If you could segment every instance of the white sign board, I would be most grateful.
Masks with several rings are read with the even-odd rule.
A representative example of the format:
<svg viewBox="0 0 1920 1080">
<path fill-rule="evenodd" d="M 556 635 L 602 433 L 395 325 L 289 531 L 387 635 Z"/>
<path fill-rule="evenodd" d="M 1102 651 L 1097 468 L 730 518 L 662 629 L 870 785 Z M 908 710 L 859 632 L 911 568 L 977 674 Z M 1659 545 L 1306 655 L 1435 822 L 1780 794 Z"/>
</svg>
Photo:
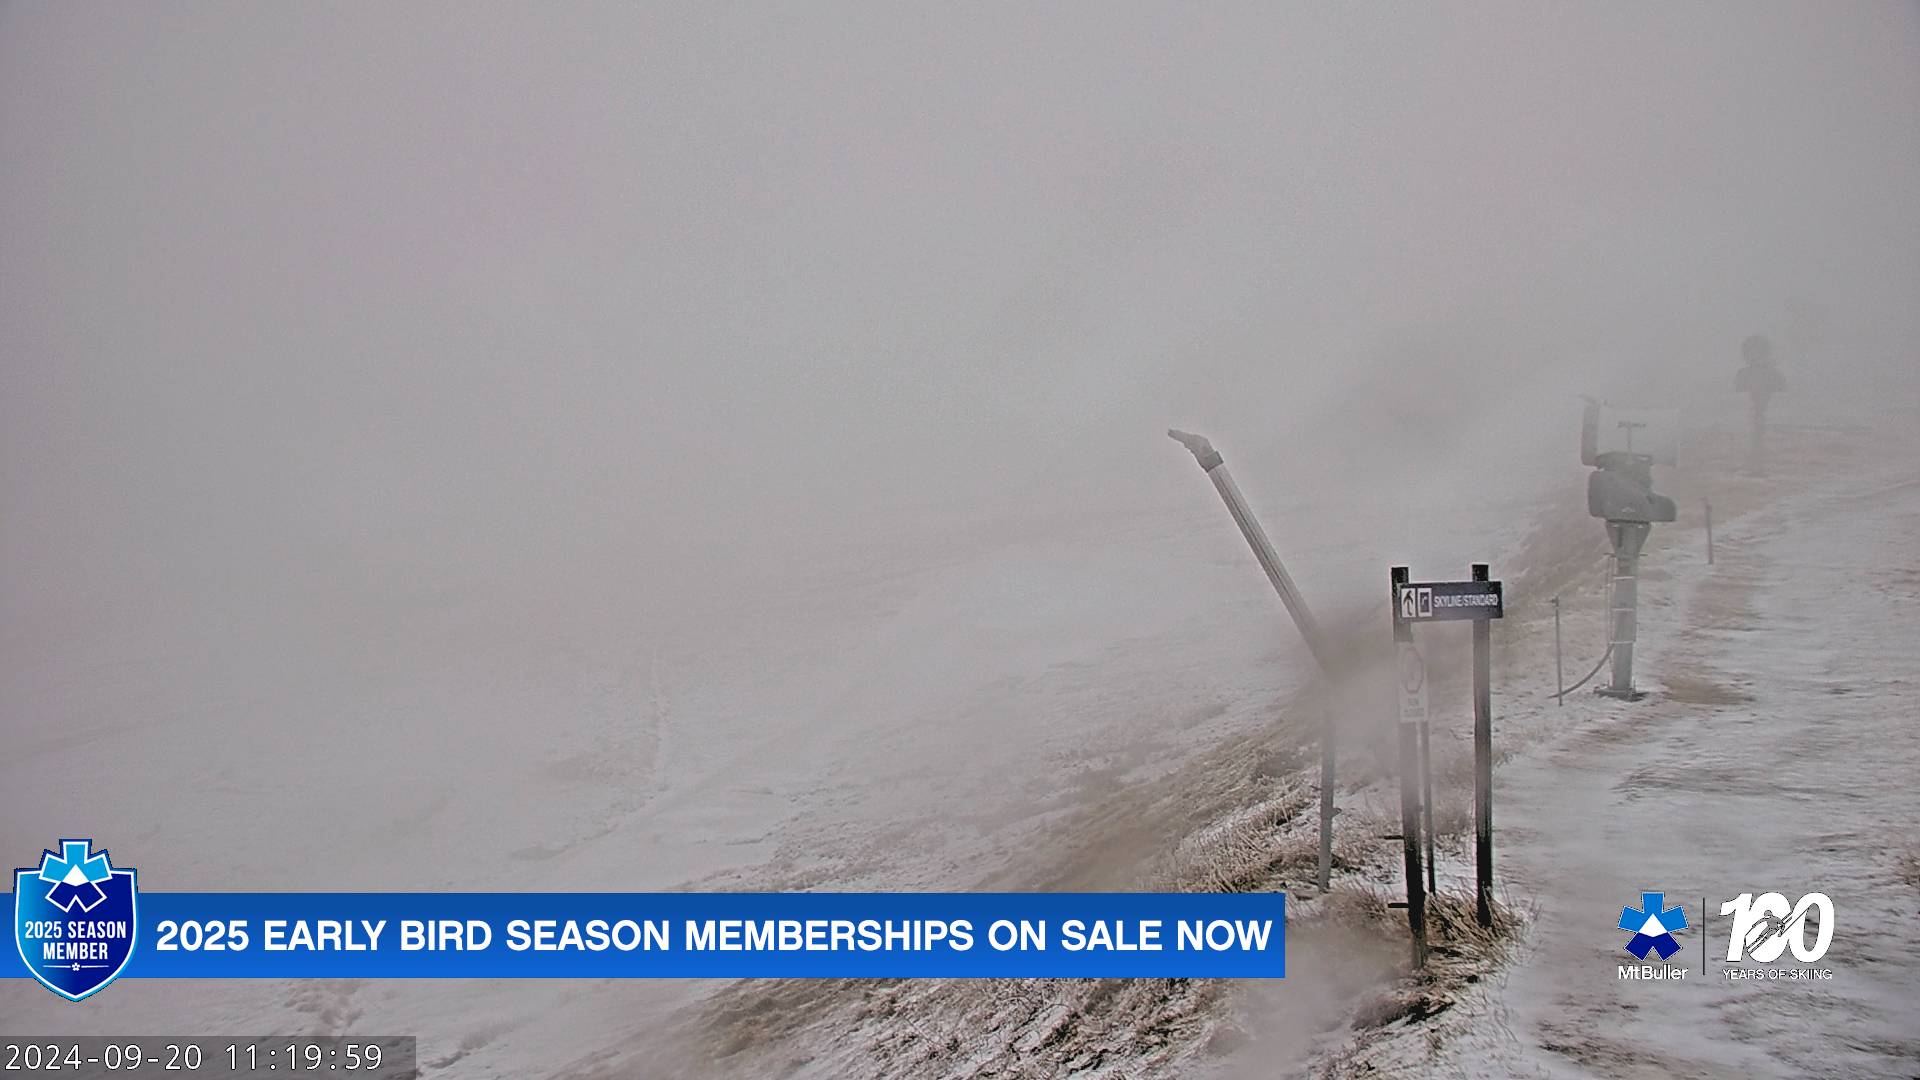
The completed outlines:
<svg viewBox="0 0 1920 1080">
<path fill-rule="evenodd" d="M 1399 714 L 1401 723 L 1425 723 L 1428 718 L 1428 694 L 1425 661 L 1412 642 L 1398 642 L 1397 681 L 1399 689 Z"/>
</svg>

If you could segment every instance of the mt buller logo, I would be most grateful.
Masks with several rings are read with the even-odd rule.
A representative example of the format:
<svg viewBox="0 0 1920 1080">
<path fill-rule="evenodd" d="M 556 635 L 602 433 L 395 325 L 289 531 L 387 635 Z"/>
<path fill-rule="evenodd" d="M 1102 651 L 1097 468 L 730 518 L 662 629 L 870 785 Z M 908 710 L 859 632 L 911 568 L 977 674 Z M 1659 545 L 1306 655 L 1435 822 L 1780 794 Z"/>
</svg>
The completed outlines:
<svg viewBox="0 0 1920 1080">
<path fill-rule="evenodd" d="M 1624 948 L 1637 958 L 1644 961 L 1649 950 L 1656 951 L 1663 962 L 1679 950 L 1680 946 L 1673 936 L 1673 932 L 1687 927 L 1685 911 L 1679 907 L 1664 908 L 1664 892 L 1643 892 L 1641 908 L 1623 907 L 1618 929 L 1629 932 L 1633 935 Z"/>
<path fill-rule="evenodd" d="M 93 851 L 91 839 L 62 839 L 60 852 L 45 850 L 39 865 L 14 871 L 15 941 L 20 955 L 32 975 L 48 989 L 74 1002 L 101 990 L 119 976 L 133 953 L 137 923 L 136 870 L 112 867 L 107 851 Z"/>
</svg>

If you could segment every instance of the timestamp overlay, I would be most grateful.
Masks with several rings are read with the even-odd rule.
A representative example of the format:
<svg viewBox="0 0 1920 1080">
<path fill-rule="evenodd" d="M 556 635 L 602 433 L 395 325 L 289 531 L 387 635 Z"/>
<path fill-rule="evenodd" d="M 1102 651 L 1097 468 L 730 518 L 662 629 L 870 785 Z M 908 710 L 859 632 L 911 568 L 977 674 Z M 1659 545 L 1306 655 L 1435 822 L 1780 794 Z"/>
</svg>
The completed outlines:
<svg viewBox="0 0 1920 1080">
<path fill-rule="evenodd" d="M 408 1080 L 417 1076 L 417 1039 L 411 1036 L 36 1036 L 0 1035 L 0 1077 L 48 1074 L 78 1080 L 96 1077 L 161 1076 L 178 1078 L 320 1076 Z"/>
</svg>

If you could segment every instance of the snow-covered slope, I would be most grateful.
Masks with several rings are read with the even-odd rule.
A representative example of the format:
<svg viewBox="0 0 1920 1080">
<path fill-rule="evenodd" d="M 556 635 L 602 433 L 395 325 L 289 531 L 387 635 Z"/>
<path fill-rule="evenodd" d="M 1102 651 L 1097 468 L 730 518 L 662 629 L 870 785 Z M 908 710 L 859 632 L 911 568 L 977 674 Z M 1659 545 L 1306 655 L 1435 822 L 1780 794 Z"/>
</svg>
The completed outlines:
<svg viewBox="0 0 1920 1080">
<path fill-rule="evenodd" d="M 8 694 L 20 713 L 19 751 L 0 762 L 10 798 L 0 844 L 29 852 L 56 835 L 92 834 L 141 871 L 146 888 L 923 888 L 1034 884 L 1055 824 L 1119 788 L 1171 777 L 1216 746 L 1270 724 L 1276 702 L 1303 681 L 1305 656 L 1204 481 L 1172 444 L 1165 488 L 1095 516 L 1013 505 L 977 515 L 994 526 L 907 544 L 870 543 L 727 602 L 649 609 L 643 597 L 617 619 L 527 622 L 497 611 L 408 643 L 404 655 L 375 648 L 308 666 L 297 680 L 186 664 L 161 640 L 145 660 L 77 672 L 46 664 L 14 672 Z M 24 981 L 0 985 L 0 1012 L 17 1030 L 396 1031 L 419 1033 L 430 1075 L 486 1077 L 619 1071 L 637 1060 L 698 1070 L 702 1049 L 685 1044 L 711 986 L 699 983 L 159 983 L 134 980 L 75 1010 Z M 1392 561 L 1440 574 L 1475 557 L 1512 565 L 1539 513 L 1581 480 L 1563 432 L 1572 416 L 1486 437 L 1530 450 L 1419 464 L 1423 480 L 1383 497 L 1290 502 L 1280 463 L 1229 456 L 1311 597 L 1336 618 L 1368 610 Z M 1500 723 L 1515 736 L 1679 706 L 1539 708 L 1544 676 L 1536 622 L 1530 643 L 1502 646 Z M 1530 879 L 1575 879 L 1546 855 L 1530 869 L 1528 832 L 1566 780 L 1542 762 L 1502 771 L 1503 869 L 1518 894 Z M 1644 593 L 1655 612 L 1707 574 L 1662 548 Z M 1105 880 L 1125 884 L 1178 822 L 1154 822 L 1137 845 L 1103 852 Z M 1796 601 L 1815 628 L 1840 624 L 1854 575 Z M 1734 574 L 1763 538 L 1746 520 L 1724 527 L 1718 574 Z M 1288 1056 L 1344 1015 L 1296 1004 Z M 69 779 L 105 764 L 118 772 L 75 821 Z M 1655 680 L 1672 627 L 1650 613 L 1642 668 Z M 1603 909 L 1640 888 L 1645 872 L 1635 867 L 1590 900 Z M 1870 435 L 1831 424 L 1807 436 L 1861 451 Z M 1872 503 L 1835 504 L 1828 544 Z M 1567 939 L 1611 948 L 1610 924 Z M 1775 487 L 1826 479 L 1819 464 Z M 1857 694 L 1819 699 L 1827 710 L 1850 708 Z M 1330 952 L 1318 975 L 1332 980 L 1342 961 Z M 1752 491 L 1754 505 L 1785 498 L 1785 491 Z M 1586 828 L 1604 820 L 1566 805 Z"/>
<path fill-rule="evenodd" d="M 1337 1075 L 1911 1077 L 1920 1058 L 1913 1003 L 1920 993 L 1920 875 L 1913 871 L 1920 817 L 1920 738 L 1913 625 L 1920 616 L 1920 452 L 1907 403 L 1889 401 L 1845 415 L 1830 410 L 1774 434 L 1788 450 L 1764 480 L 1724 470 L 1695 477 L 1721 510 L 1749 510 L 1717 526 L 1712 566 L 1698 521 L 1669 531 L 1645 561 L 1638 682 L 1653 696 L 1632 706 L 1581 693 L 1555 707 L 1539 615 L 1504 655 L 1501 737 L 1524 748 L 1497 773 L 1497 853 L 1506 899 L 1533 914 L 1513 966 L 1432 1020 L 1364 1033 L 1330 1057 Z M 1718 905 L 1742 893 L 1827 894 L 1835 906 L 1833 944 L 1819 963 L 1774 966 L 1832 970 L 1832 981 L 1788 982 L 1725 979 L 1729 924 Z M 1688 912 L 1678 982 L 1620 979 L 1617 966 L 1634 963 L 1615 927 L 1622 905 L 1638 906 L 1641 891 L 1661 891 Z M 1582 620 L 1580 642 L 1600 628 Z"/>
<path fill-rule="evenodd" d="M 57 653 L 7 669 L 10 751 L 0 762 L 7 803 L 0 848 L 30 854 L 59 836 L 91 835 L 152 889 L 383 889 L 960 888 L 1033 882 L 1055 821 L 1116 788 L 1165 775 L 1234 735 L 1259 728 L 1306 673 L 1307 657 L 1210 487 L 1182 450 L 1149 431 L 1167 466 L 1132 497 L 1090 513 L 1063 513 L 1060 498 L 1098 503 L 1066 477 L 1021 502 L 949 511 L 972 528 L 930 536 L 881 533 L 813 560 L 802 575 L 764 575 L 751 591 L 671 602 L 642 593 L 603 598 L 585 615 L 519 600 L 410 612 L 307 640 L 269 638 L 270 657 L 202 655 L 198 637 L 153 636 L 97 648 L 84 665 Z M 0 1016 L 23 1031 L 402 1031 L 422 1036 L 422 1060 L 447 1075 L 519 1077 L 592 1059 L 600 1049 L 671 1046 L 677 1009 L 698 1002 L 709 988 L 687 983 L 163 983 L 129 979 L 77 1009 L 23 980 L 0 983 Z M 1448 507 L 1446 491 L 1467 482 L 1457 470 L 1407 499 L 1301 502 L 1279 463 L 1240 455 L 1240 477 L 1312 596 L 1332 618 L 1377 591 L 1387 562 L 1413 553 L 1454 564 L 1487 549 L 1483 507 Z M 1509 459 L 1505 499 L 1522 503 L 1569 470 L 1548 456 Z M 1126 884 L 1153 843 L 1102 852 L 1102 880 Z"/>
</svg>

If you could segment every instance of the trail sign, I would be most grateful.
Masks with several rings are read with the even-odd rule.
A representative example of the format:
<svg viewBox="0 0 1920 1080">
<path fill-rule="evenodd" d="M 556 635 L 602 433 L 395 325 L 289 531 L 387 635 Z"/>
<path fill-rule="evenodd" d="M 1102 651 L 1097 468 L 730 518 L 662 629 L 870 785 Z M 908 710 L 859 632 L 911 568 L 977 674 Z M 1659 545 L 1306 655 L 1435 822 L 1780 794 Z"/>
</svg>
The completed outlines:
<svg viewBox="0 0 1920 1080">
<path fill-rule="evenodd" d="M 1394 610 L 1395 621 L 1399 624 L 1438 621 L 1501 618 L 1503 614 L 1503 594 L 1501 581 L 1477 581 L 1407 583 L 1398 586 L 1398 595 Z"/>
<path fill-rule="evenodd" d="M 1472 630 L 1475 806 L 1476 921 L 1483 927 L 1492 926 L 1492 874 L 1491 620 L 1503 617 L 1502 583 L 1490 579 L 1490 566 L 1476 562 L 1470 566 L 1471 580 L 1450 582 L 1411 582 L 1408 567 L 1396 566 L 1390 569 L 1390 605 L 1397 663 L 1403 856 L 1414 967 L 1424 966 L 1426 955 L 1425 903 L 1434 886 L 1434 842 L 1430 739 L 1431 715 L 1427 700 L 1425 663 L 1414 643 L 1414 629 L 1418 624 L 1441 621 L 1470 621 Z M 1422 883 L 1420 840 L 1424 816 L 1428 880 Z"/>
</svg>

